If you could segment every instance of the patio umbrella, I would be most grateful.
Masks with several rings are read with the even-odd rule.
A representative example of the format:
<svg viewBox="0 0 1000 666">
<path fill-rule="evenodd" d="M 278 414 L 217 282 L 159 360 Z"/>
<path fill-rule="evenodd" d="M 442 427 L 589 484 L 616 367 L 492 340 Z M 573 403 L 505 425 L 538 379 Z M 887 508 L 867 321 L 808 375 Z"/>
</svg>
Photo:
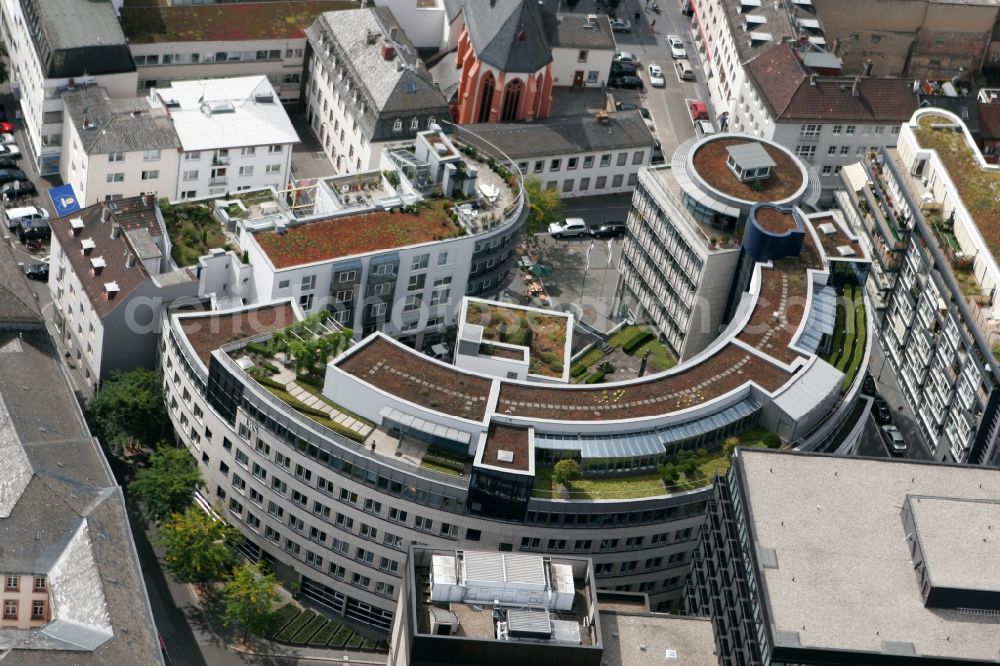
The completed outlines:
<svg viewBox="0 0 1000 666">
<path fill-rule="evenodd" d="M 552 275 L 553 271 L 552 267 L 541 263 L 536 263 L 530 268 L 530 272 L 539 277 L 544 278 Z"/>
</svg>

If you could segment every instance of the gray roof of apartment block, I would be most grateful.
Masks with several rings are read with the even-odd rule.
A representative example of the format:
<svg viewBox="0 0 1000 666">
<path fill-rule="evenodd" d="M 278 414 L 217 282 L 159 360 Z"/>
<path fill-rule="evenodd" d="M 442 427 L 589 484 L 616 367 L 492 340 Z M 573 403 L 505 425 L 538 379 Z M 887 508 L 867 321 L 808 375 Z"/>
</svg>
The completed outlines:
<svg viewBox="0 0 1000 666">
<path fill-rule="evenodd" d="M 47 49 L 35 43 L 47 75 L 50 79 L 133 71 L 135 67 L 113 4 L 110 0 L 24 0 L 26 16 L 37 15 L 38 32 L 35 36 L 36 42 L 45 42 Z"/>
<path fill-rule="evenodd" d="M 513 160 L 549 155 L 572 154 L 653 147 L 656 142 L 637 110 L 608 113 L 605 121 L 593 115 L 566 116 L 527 123 L 495 123 L 467 125 L 461 135 L 463 140 L 490 154 L 497 153 L 489 144 L 493 144 Z"/>
<path fill-rule="evenodd" d="M 110 99 L 102 87 L 92 86 L 63 94 L 64 105 L 80 137 L 83 151 L 89 155 L 152 150 L 177 149 L 181 144 L 172 122 L 164 109 L 151 107 L 147 98 Z"/>
</svg>

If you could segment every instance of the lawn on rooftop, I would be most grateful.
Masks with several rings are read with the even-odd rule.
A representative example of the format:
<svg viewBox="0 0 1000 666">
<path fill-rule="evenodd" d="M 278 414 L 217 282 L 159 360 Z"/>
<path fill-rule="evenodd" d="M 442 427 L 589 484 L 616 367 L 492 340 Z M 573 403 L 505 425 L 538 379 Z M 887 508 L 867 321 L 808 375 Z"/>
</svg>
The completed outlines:
<svg viewBox="0 0 1000 666">
<path fill-rule="evenodd" d="M 415 213 L 379 211 L 290 226 L 282 235 L 272 231 L 258 233 L 255 237 L 276 268 L 281 268 L 386 249 L 396 248 L 460 236 L 463 232 L 460 226 L 452 220 L 448 212 L 454 203 L 447 199 L 432 199 L 417 204 Z"/>
</svg>

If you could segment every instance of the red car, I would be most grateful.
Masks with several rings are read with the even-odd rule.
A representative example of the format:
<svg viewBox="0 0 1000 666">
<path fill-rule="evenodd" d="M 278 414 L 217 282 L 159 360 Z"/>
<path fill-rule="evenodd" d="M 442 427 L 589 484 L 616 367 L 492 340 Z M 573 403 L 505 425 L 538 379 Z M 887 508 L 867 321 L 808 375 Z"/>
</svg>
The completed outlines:
<svg viewBox="0 0 1000 666">
<path fill-rule="evenodd" d="M 12 123 L 4 121 L 0 121 L 0 133 L 12 133 L 14 130 Z"/>
</svg>

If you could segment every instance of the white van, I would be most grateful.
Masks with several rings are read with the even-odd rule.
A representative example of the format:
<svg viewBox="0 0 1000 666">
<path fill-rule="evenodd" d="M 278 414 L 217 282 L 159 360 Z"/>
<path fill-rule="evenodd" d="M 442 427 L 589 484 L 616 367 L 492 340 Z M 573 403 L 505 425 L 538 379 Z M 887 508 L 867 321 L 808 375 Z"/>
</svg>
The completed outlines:
<svg viewBox="0 0 1000 666">
<path fill-rule="evenodd" d="M 48 220 L 50 216 L 47 210 L 34 206 L 10 208 L 5 211 L 9 230 L 19 226 L 23 220 Z"/>
<path fill-rule="evenodd" d="M 694 81 L 696 77 L 693 69 L 690 63 L 687 59 L 680 59 L 675 61 L 674 65 L 677 72 L 678 78 L 684 81 Z"/>
</svg>

